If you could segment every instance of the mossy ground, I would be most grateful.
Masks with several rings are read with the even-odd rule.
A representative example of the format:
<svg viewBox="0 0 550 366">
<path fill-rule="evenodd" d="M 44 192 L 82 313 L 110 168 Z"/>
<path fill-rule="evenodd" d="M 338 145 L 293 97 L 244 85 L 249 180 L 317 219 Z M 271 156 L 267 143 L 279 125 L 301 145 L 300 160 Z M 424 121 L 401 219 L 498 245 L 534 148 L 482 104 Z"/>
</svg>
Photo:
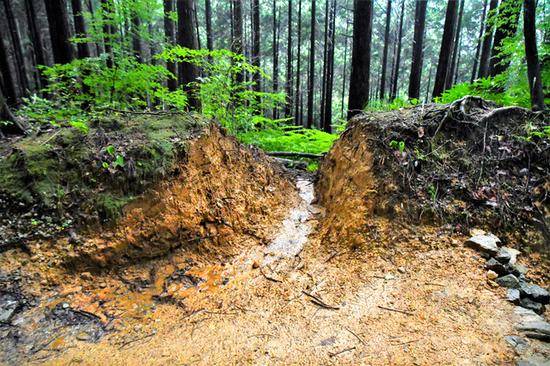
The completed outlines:
<svg viewBox="0 0 550 366">
<path fill-rule="evenodd" d="M 7 209 L 0 211 L 0 227 L 12 226 L 16 221 L 18 225 L 7 232 L 25 232 L 26 220 L 20 220 L 20 216 L 33 217 L 33 229 L 43 224 L 42 232 L 51 231 L 51 225 L 45 221 L 60 221 L 82 224 L 103 224 L 116 220 L 122 211 L 122 207 L 159 179 L 172 173 L 176 167 L 177 160 L 184 155 L 186 141 L 209 123 L 198 117 L 186 115 L 159 115 L 151 116 L 117 115 L 102 118 L 92 122 L 88 134 L 72 128 L 55 129 L 48 132 L 11 141 L 0 151 L 0 199 Z M 41 216 L 56 217 L 51 220 L 46 220 Z M 67 225 L 56 225 L 64 229 Z"/>
</svg>

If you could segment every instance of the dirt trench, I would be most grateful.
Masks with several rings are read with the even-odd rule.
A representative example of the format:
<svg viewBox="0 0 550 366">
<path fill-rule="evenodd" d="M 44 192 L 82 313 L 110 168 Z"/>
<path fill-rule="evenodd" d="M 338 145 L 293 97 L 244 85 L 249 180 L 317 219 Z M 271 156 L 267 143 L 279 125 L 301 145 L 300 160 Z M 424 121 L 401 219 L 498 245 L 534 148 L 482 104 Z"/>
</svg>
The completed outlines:
<svg viewBox="0 0 550 366">
<path fill-rule="evenodd" d="M 65 238 L 54 243 L 35 242 L 29 254 L 15 249 L 0 256 L 1 269 L 13 277 L 1 279 L 0 283 L 18 285 L 0 288 L 18 304 L 7 327 L 3 326 L 0 347 L 2 363 L 93 364 L 125 365 L 132 364 L 302 364 L 428 365 L 439 364 L 514 364 L 517 359 L 529 356 L 533 349 L 549 357 L 549 349 L 531 339 L 529 351 L 517 351 L 506 342 L 506 336 L 516 335 L 514 306 L 505 300 L 505 291 L 487 279 L 483 259 L 462 243 L 467 239 L 462 233 L 450 231 L 435 223 L 412 223 L 391 219 L 376 193 L 394 188 L 378 184 L 373 171 L 373 155 L 361 130 L 349 128 L 322 164 L 318 181 L 309 174 L 285 171 L 259 151 L 247 149 L 215 127 L 191 142 L 187 157 L 173 178 L 161 184 L 130 205 L 116 229 L 81 238 L 79 246 Z"/>
</svg>

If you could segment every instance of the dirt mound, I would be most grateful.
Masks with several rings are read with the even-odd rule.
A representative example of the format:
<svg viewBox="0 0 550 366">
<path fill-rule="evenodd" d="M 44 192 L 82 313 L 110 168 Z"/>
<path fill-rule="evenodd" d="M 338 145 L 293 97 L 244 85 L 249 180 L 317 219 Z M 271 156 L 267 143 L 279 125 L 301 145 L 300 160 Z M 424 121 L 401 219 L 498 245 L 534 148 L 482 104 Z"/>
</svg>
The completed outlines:
<svg viewBox="0 0 550 366">
<path fill-rule="evenodd" d="M 210 253 L 220 257 L 235 253 L 244 237 L 251 236 L 264 242 L 269 238 L 274 223 L 282 218 L 283 210 L 296 199 L 295 190 L 278 166 L 271 163 L 268 157 L 258 150 L 251 150 L 238 143 L 235 138 L 227 136 L 219 127 L 211 126 L 199 138 L 189 141 L 185 157 L 178 166 L 178 173 L 172 178 L 161 183 L 143 197 L 127 205 L 124 210 L 124 215 L 114 231 L 86 239 L 72 251 L 73 261 L 97 264 L 103 266 L 113 263 L 119 264 L 137 260 L 158 257 L 177 247 L 183 246 L 205 253 Z"/>
<path fill-rule="evenodd" d="M 474 226 L 480 226 L 503 236 L 514 236 L 514 241 L 530 245 L 546 243 L 548 249 L 550 209 L 547 196 L 550 185 L 550 141 L 544 115 L 516 107 L 500 107 L 476 97 L 466 97 L 449 105 L 425 105 L 397 111 L 364 114 L 354 118 L 321 164 L 317 194 L 320 203 L 326 206 L 327 212 L 321 233 L 332 242 L 345 237 L 352 245 L 363 242 L 369 225 L 369 218 L 375 215 L 446 225 L 452 230 L 467 230 Z"/>
</svg>

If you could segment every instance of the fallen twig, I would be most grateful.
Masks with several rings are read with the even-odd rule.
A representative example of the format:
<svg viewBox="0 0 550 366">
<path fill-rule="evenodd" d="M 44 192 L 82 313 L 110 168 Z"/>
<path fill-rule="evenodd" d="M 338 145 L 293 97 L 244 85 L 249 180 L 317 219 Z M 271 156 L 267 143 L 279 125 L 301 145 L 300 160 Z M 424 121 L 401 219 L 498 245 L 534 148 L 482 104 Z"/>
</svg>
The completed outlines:
<svg viewBox="0 0 550 366">
<path fill-rule="evenodd" d="M 259 268 L 260 272 L 264 278 L 270 281 L 277 283 L 281 283 L 282 281 L 275 278 L 269 276 L 264 273 L 261 267 Z"/>
<path fill-rule="evenodd" d="M 414 315 L 413 313 L 406 311 L 403 310 L 390 308 L 382 306 L 379 305 L 378 308 L 386 310 L 396 312 L 408 315 Z"/>
<path fill-rule="evenodd" d="M 350 329 L 346 327 L 345 328 L 345 329 L 361 342 L 364 345 L 366 345 L 366 342 L 358 335 Z"/>
<path fill-rule="evenodd" d="M 337 310 L 341 309 L 339 307 L 326 304 L 322 299 L 317 296 L 307 292 L 304 290 L 302 290 L 302 293 L 311 298 L 311 302 L 321 307 L 332 310 Z"/>
<path fill-rule="evenodd" d="M 133 343 L 149 338 L 153 336 L 158 332 L 154 331 L 142 337 L 136 338 L 123 343 L 119 348 L 119 350 Z"/>
<path fill-rule="evenodd" d="M 335 353 L 330 353 L 329 351 L 329 357 L 334 357 L 346 352 L 351 351 L 356 349 L 356 347 L 348 347 L 350 348 L 346 348 L 340 351 Z"/>
</svg>

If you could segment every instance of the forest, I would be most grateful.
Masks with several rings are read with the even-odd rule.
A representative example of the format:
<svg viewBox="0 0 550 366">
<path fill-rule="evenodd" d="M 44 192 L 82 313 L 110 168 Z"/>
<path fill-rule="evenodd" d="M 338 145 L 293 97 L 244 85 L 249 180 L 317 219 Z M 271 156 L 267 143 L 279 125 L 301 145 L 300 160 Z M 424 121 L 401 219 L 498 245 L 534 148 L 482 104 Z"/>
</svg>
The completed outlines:
<svg viewBox="0 0 550 366">
<path fill-rule="evenodd" d="M 452 365 L 549 365 L 550 356 L 550 109 L 550 0 L 0 0 L 0 364 L 213 365 L 241 364 Z"/>
</svg>

